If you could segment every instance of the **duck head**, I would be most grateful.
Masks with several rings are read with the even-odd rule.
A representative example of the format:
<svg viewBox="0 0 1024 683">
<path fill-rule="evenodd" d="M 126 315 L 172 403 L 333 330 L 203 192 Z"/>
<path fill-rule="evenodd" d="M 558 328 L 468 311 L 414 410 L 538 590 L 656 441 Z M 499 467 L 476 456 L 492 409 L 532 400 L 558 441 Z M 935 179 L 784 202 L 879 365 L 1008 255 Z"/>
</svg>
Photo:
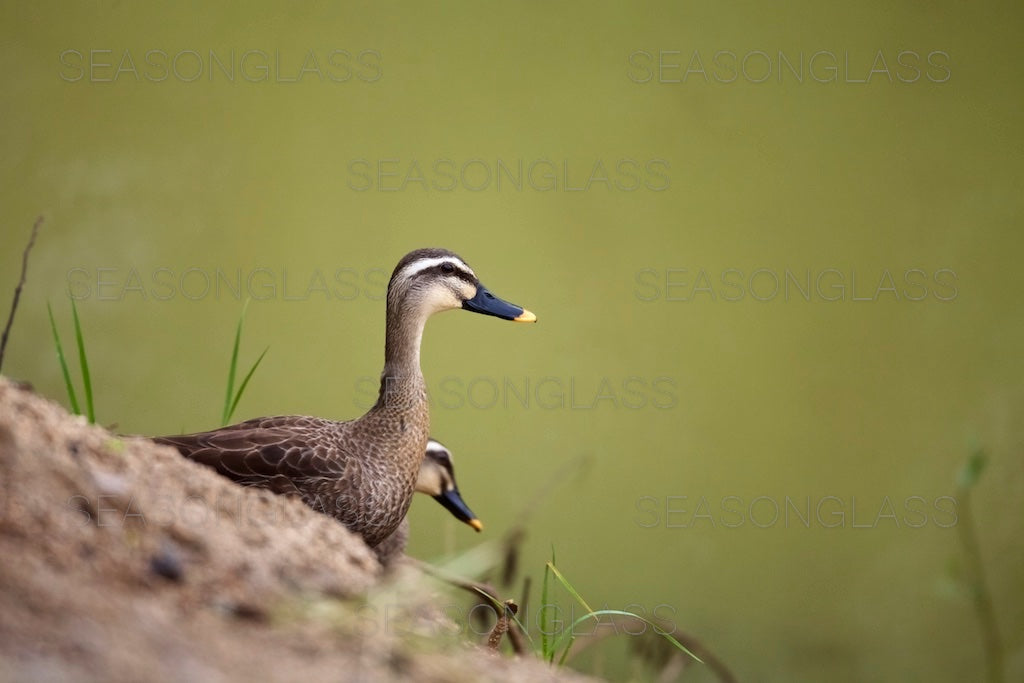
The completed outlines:
<svg viewBox="0 0 1024 683">
<path fill-rule="evenodd" d="M 389 282 L 387 299 L 389 310 L 397 310 L 402 307 L 411 307 L 424 318 L 441 311 L 460 308 L 470 311 L 518 322 L 536 322 L 536 316 L 528 310 L 497 297 L 482 284 L 470 266 L 458 255 L 447 249 L 418 249 L 403 257 L 396 267 Z"/>
<path fill-rule="evenodd" d="M 442 444 L 430 438 L 420 469 L 416 485 L 416 491 L 431 496 L 454 516 L 479 532 L 483 526 L 462 499 L 456 483 L 450 451 Z"/>
</svg>

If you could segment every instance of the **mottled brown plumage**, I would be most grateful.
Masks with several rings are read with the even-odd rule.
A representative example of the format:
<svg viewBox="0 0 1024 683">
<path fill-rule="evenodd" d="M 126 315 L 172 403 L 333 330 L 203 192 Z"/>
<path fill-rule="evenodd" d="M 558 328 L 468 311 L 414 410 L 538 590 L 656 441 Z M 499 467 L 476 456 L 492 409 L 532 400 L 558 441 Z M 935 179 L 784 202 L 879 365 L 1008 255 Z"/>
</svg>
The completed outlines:
<svg viewBox="0 0 1024 683">
<path fill-rule="evenodd" d="M 185 456 L 211 467 L 240 484 L 263 487 L 279 493 L 298 496 L 314 509 L 333 516 L 362 537 L 373 548 L 398 529 L 407 512 L 426 447 L 430 427 L 426 388 L 419 361 L 421 339 L 426 320 L 437 311 L 459 308 L 529 323 L 536 319 L 532 313 L 494 297 L 480 283 L 472 269 L 458 256 L 444 249 L 421 249 L 403 256 L 392 274 L 387 296 L 385 360 L 378 400 L 366 414 L 355 420 L 339 422 L 314 417 L 288 416 L 258 418 L 212 431 L 188 435 L 154 438 L 158 442 L 174 446 Z"/>
</svg>

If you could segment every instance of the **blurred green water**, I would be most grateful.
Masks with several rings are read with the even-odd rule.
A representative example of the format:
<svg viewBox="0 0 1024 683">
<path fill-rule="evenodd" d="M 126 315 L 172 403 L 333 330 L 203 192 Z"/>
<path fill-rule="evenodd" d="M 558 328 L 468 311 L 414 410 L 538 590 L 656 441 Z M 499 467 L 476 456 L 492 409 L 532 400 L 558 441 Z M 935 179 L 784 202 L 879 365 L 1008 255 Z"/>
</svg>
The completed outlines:
<svg viewBox="0 0 1024 683">
<path fill-rule="evenodd" d="M 1019 6 L 1007 4 L 871 7 L 663 5 L 458 6 L 455 13 L 370 5 L 153 9 L 43 4 L 3 7 L 2 283 L 14 284 L 31 221 L 46 214 L 4 371 L 55 397 L 64 396 L 44 314 L 47 299 L 67 324 L 69 292 L 76 296 L 89 344 L 100 421 L 127 432 L 158 433 L 207 428 L 217 423 L 233 326 L 245 296 L 251 296 L 242 362 L 271 347 L 236 416 L 300 412 L 348 419 L 366 407 L 382 360 L 384 281 L 399 256 L 416 246 L 443 245 L 462 254 L 494 292 L 536 311 L 541 321 L 531 328 L 453 312 L 430 321 L 422 363 L 434 397 L 433 432 L 455 452 L 462 491 L 493 537 L 501 534 L 558 466 L 587 455 L 587 472 L 565 480 L 535 507 L 522 564 L 538 578 L 553 543 L 562 568 L 592 604 L 670 606 L 676 624 L 702 638 L 746 680 L 965 680 L 981 675 L 980 645 L 969 601 L 940 590 L 958 542 L 943 500 L 972 438 L 995 455 L 974 501 L 1011 666 L 1019 676 L 1024 618 L 1019 580 L 1022 465 L 1021 167 Z M 414 506 L 412 552 L 427 557 L 480 540 L 428 500 Z M 631 670 L 621 643 L 580 661 L 618 679 Z"/>
</svg>

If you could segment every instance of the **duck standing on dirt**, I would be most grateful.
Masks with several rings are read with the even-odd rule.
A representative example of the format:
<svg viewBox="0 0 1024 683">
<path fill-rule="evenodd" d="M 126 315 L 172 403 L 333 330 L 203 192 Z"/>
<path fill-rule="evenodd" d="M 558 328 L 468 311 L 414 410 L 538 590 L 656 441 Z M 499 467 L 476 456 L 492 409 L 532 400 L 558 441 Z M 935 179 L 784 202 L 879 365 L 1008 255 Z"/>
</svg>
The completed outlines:
<svg viewBox="0 0 1024 683">
<path fill-rule="evenodd" d="M 377 402 L 359 419 L 341 422 L 306 416 L 262 417 L 203 433 L 153 438 L 159 443 L 173 446 L 188 458 L 208 466 L 240 484 L 265 488 L 281 494 L 296 495 L 311 507 L 338 520 L 374 548 L 394 533 L 406 516 L 427 446 L 430 424 L 426 386 L 420 367 L 420 348 L 425 323 L 433 313 L 458 308 L 517 322 L 536 322 L 536 315 L 495 296 L 482 285 L 473 270 L 455 253 L 442 249 L 420 249 L 407 254 L 397 264 L 387 288 L 385 359 Z"/>
</svg>

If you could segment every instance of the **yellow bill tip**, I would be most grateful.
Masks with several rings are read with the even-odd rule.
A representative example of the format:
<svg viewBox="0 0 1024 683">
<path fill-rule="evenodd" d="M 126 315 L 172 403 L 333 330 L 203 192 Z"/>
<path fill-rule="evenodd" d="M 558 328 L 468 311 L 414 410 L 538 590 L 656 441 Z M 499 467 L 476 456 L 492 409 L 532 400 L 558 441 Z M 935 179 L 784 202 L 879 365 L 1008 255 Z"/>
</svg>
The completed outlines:
<svg viewBox="0 0 1024 683">
<path fill-rule="evenodd" d="M 473 518 L 466 523 L 473 528 L 478 532 L 482 531 L 483 527 L 482 523 L 479 519 Z"/>
<path fill-rule="evenodd" d="M 513 320 L 519 322 L 528 322 L 532 323 L 537 321 L 536 315 L 529 310 L 523 309 L 522 313 Z"/>
</svg>

